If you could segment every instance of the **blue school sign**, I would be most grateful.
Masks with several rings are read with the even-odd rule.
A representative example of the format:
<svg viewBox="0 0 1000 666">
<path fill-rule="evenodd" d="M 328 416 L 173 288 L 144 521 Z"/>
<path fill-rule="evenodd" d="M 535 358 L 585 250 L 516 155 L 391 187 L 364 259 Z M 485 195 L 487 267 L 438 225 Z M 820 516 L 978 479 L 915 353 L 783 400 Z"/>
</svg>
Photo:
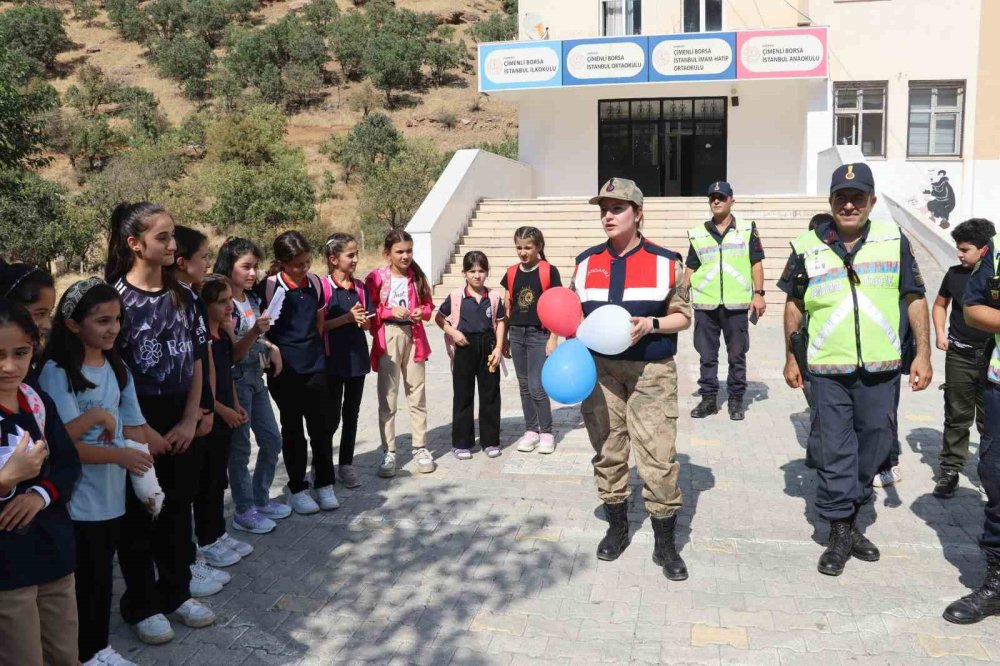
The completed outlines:
<svg viewBox="0 0 1000 666">
<path fill-rule="evenodd" d="M 487 44 L 479 46 L 479 89 L 484 92 L 528 88 L 560 87 L 562 83 L 562 42 L 548 42 L 518 42 Z"/>
<path fill-rule="evenodd" d="M 649 81 L 695 81 L 732 80 L 736 79 L 736 32 L 727 33 L 692 33 L 681 35 L 663 35 L 649 38 L 650 67 Z"/>
<path fill-rule="evenodd" d="M 648 82 L 648 39 L 643 37 L 617 38 L 570 40 L 563 42 L 563 86 L 638 83 Z"/>
</svg>

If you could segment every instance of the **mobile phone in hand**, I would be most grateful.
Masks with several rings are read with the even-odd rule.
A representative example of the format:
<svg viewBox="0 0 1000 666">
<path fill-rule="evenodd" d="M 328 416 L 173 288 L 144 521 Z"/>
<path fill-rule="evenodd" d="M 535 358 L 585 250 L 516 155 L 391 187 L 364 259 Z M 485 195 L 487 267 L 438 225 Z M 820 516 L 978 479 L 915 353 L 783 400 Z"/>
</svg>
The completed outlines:
<svg viewBox="0 0 1000 666">
<path fill-rule="evenodd" d="M 756 310 L 751 307 L 748 318 L 750 323 L 756 325 L 759 318 Z"/>
</svg>

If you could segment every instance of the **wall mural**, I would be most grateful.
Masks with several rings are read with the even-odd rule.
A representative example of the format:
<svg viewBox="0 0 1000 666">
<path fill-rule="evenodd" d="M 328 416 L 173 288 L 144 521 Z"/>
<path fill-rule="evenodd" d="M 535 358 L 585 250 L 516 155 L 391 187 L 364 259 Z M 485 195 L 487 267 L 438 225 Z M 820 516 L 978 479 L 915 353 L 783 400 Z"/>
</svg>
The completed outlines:
<svg viewBox="0 0 1000 666">
<path fill-rule="evenodd" d="M 530 40 L 549 40 L 549 31 L 541 15 L 537 13 L 525 13 L 522 20 L 521 29 L 525 39 Z"/>
<path fill-rule="evenodd" d="M 950 215 L 956 207 L 956 199 L 954 190 L 950 183 L 946 170 L 941 169 L 937 171 L 935 175 L 931 176 L 929 187 L 921 192 L 927 198 L 925 206 L 920 211 L 930 216 L 930 221 L 937 224 L 943 229 L 948 229 L 950 225 Z"/>
</svg>

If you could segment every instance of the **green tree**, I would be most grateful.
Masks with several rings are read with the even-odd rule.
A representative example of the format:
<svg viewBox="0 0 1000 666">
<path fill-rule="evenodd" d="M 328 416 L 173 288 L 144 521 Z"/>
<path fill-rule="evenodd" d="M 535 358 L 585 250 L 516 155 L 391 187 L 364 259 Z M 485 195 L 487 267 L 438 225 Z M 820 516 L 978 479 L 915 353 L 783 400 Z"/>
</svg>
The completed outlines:
<svg viewBox="0 0 1000 666">
<path fill-rule="evenodd" d="M 190 0 L 187 5 L 187 27 L 192 34 L 214 47 L 220 44 L 225 30 L 236 17 L 227 0 Z"/>
<path fill-rule="evenodd" d="M 7 171 L 0 171 L 0 245 L 4 250 L 4 256 L 42 265 L 47 265 L 60 254 L 70 254 L 78 250 L 71 244 L 71 235 L 67 233 L 65 193 L 59 186 L 43 179 L 31 171 Z"/>
<path fill-rule="evenodd" d="M 340 15 L 340 10 L 334 0 L 313 0 L 304 7 L 301 13 L 303 20 L 319 32 L 325 31 L 331 23 L 337 19 Z"/>
<path fill-rule="evenodd" d="M 154 32 L 155 28 L 149 18 L 139 7 L 138 0 L 104 0 L 110 22 L 116 27 L 124 39 L 144 44 Z"/>
<path fill-rule="evenodd" d="M 415 87 L 421 82 L 422 68 L 426 46 L 422 40 L 399 36 L 392 33 L 382 33 L 374 36 L 368 43 L 363 60 L 363 71 L 376 88 L 384 92 L 387 105 L 392 106 L 392 92 Z"/>
<path fill-rule="evenodd" d="M 127 119 L 131 123 L 133 140 L 144 141 L 153 140 L 159 137 L 167 127 L 167 122 L 159 108 L 159 102 L 152 92 L 139 86 L 119 86 L 114 95 L 114 101 L 118 104 L 117 115 Z"/>
<path fill-rule="evenodd" d="M 107 220 L 115 206 L 122 201 L 163 200 L 172 186 L 184 176 L 184 161 L 177 141 L 162 140 L 142 143 L 112 158 L 104 170 L 89 180 L 77 203 L 95 210 L 95 217 Z"/>
<path fill-rule="evenodd" d="M 97 8 L 91 0 L 73 0 L 73 16 L 74 20 L 83 21 L 89 26 L 91 21 L 97 17 Z"/>
<path fill-rule="evenodd" d="M 430 190 L 443 168 L 442 157 L 431 143 L 424 140 L 407 141 L 397 155 L 377 164 L 364 175 L 362 190 L 361 218 L 363 227 L 374 237 L 388 228 L 401 228 L 406 225 Z"/>
<path fill-rule="evenodd" d="M 160 38 L 168 40 L 182 33 L 185 29 L 189 17 L 186 9 L 184 0 L 154 0 L 143 9 L 155 27 Z"/>
<path fill-rule="evenodd" d="M 8 50 L 19 54 L 23 57 L 38 64 L 41 68 L 52 70 L 58 54 L 69 49 L 72 45 L 65 31 L 62 12 L 55 8 L 31 4 L 13 8 L 0 14 L 0 44 L 5 45 Z"/>
<path fill-rule="evenodd" d="M 284 149 L 283 140 L 285 130 L 286 116 L 278 107 L 265 104 L 259 104 L 248 109 L 242 113 L 224 116 L 210 126 L 206 132 L 207 155 L 210 160 L 221 162 L 236 162 L 249 167 L 259 166 L 274 161 Z"/>
<path fill-rule="evenodd" d="M 371 111 L 381 108 L 382 104 L 382 100 L 369 81 L 365 81 L 349 95 L 348 101 L 350 108 L 354 111 L 360 111 L 364 117 L 368 116 Z"/>
<path fill-rule="evenodd" d="M 103 70 L 99 67 L 85 62 L 78 71 L 78 77 L 79 85 L 71 85 L 64 94 L 64 100 L 66 104 L 84 115 L 96 115 L 100 106 L 112 103 L 120 86 L 116 81 L 109 80 Z"/>
<path fill-rule="evenodd" d="M 380 112 L 371 112 L 360 122 L 341 140 L 338 135 L 331 136 L 320 150 L 333 160 L 338 161 L 344 168 L 345 182 L 349 182 L 350 177 L 354 172 L 366 173 L 378 163 L 397 154 L 403 143 L 402 135 L 385 114 Z"/>
<path fill-rule="evenodd" d="M 484 21 L 479 22 L 470 29 L 469 33 L 476 42 L 481 43 L 487 42 L 508 41 L 515 39 L 518 31 L 516 13 L 512 14 L 495 12 Z"/>
<path fill-rule="evenodd" d="M 160 41 L 153 50 L 153 61 L 163 75 L 178 82 L 186 95 L 194 100 L 204 97 L 208 89 L 206 78 L 215 59 L 211 46 L 200 38 L 187 35 L 180 35 L 167 40 Z"/>
<path fill-rule="evenodd" d="M 437 85 L 442 85 L 447 79 L 449 72 L 458 69 L 468 59 L 468 52 L 464 42 L 455 43 L 445 38 L 427 43 L 425 59 L 430 69 L 431 80 Z"/>
<path fill-rule="evenodd" d="M 49 162 L 41 154 L 46 144 L 44 113 L 58 107 L 58 96 L 50 86 L 39 82 L 26 80 L 25 62 L 15 57 L 0 44 L 0 169 L 24 168 L 43 166 Z"/>
<path fill-rule="evenodd" d="M 369 27 L 368 20 L 362 12 L 353 10 L 345 13 L 331 23 L 327 31 L 331 52 L 341 65 L 345 78 L 352 80 L 358 80 L 363 74 L 363 60 L 369 36 Z"/>
</svg>

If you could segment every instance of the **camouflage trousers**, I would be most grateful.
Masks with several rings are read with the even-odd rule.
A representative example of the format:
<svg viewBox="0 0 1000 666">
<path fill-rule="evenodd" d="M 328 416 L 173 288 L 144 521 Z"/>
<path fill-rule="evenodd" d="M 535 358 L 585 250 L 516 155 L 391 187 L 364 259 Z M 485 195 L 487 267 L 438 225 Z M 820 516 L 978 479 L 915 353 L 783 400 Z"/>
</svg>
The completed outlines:
<svg viewBox="0 0 1000 666">
<path fill-rule="evenodd" d="M 683 504 L 678 484 L 679 466 L 675 459 L 675 448 L 678 407 L 676 366 L 673 358 L 652 362 L 616 360 L 595 357 L 598 376 L 597 386 L 580 408 L 595 455 L 592 461 L 599 496 L 605 503 L 621 503 L 629 498 L 629 454 L 634 450 L 638 474 L 644 483 L 643 496 L 648 513 L 653 516 L 668 517 L 677 513 Z"/>
</svg>

